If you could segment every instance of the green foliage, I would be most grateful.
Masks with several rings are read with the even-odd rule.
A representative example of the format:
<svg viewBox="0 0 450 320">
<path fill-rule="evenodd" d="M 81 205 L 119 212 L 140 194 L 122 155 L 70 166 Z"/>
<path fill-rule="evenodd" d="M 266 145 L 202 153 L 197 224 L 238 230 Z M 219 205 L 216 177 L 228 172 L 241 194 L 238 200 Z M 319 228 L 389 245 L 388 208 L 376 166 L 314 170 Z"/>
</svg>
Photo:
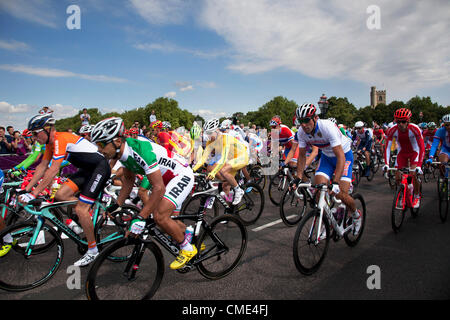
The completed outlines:
<svg viewBox="0 0 450 320">
<path fill-rule="evenodd" d="M 395 110 L 405 107 L 412 111 L 412 122 L 416 123 L 433 121 L 438 123 L 442 116 L 450 113 L 450 106 L 444 107 L 432 102 L 430 97 L 414 97 L 405 103 L 401 101 L 392 101 L 389 105 L 380 104 L 373 108 L 368 106 L 357 109 L 346 97 L 333 97 L 328 98 L 329 108 L 324 118 L 335 117 L 338 122 L 352 127 L 356 121 L 363 121 L 371 126 L 373 121 L 380 124 L 392 122 Z M 205 122 L 203 118 L 179 107 L 177 100 L 161 97 L 143 107 L 127 111 L 121 114 L 113 112 L 111 113 L 101 114 L 97 108 L 88 109 L 91 119 L 90 123 L 94 124 L 108 117 L 117 116 L 124 119 L 126 127 L 130 128 L 135 121 L 139 121 L 141 125 L 149 126 L 149 117 L 153 109 L 158 120 L 169 121 L 174 129 L 183 126 L 189 130 L 194 121 Z M 282 96 L 277 96 L 254 111 L 250 111 L 245 114 L 241 112 L 234 113 L 231 117 L 246 125 L 250 122 L 264 128 L 268 128 L 271 118 L 275 115 L 279 115 L 283 123 L 290 127 L 297 107 L 297 103 Z M 81 126 L 80 117 L 82 110 L 75 116 L 56 121 L 56 130 L 65 131 L 69 128 L 77 132 Z M 419 118 L 420 112 L 424 113 L 422 119 Z M 220 121 L 226 119 L 221 117 Z"/>
</svg>

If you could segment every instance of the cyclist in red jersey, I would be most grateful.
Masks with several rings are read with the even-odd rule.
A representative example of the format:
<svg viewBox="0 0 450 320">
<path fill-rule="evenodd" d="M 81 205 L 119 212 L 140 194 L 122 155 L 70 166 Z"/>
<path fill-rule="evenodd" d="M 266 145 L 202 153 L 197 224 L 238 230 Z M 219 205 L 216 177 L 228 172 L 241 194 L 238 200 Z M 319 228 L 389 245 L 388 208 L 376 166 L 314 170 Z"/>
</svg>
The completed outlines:
<svg viewBox="0 0 450 320">
<path fill-rule="evenodd" d="M 279 147 L 282 148 L 284 147 L 283 160 L 285 160 L 289 153 L 292 147 L 292 143 L 294 140 L 294 135 L 292 131 L 287 126 L 282 124 L 280 116 L 276 115 L 271 120 L 269 124 L 273 130 L 278 131 L 278 135 Z M 298 149 L 295 155 L 289 163 L 293 168 L 297 165 L 296 161 L 298 153 Z M 273 140 L 273 135 L 272 138 Z"/>
<path fill-rule="evenodd" d="M 437 130 L 436 125 L 434 122 L 431 122 L 427 124 L 427 128 L 423 133 L 424 141 L 425 145 L 425 149 L 427 150 L 431 149 L 432 141 L 433 143 L 433 138 Z"/>
<path fill-rule="evenodd" d="M 385 134 L 382 128 L 377 124 L 375 124 L 373 130 L 373 135 L 375 139 L 375 143 L 379 143 L 381 146 L 381 151 L 384 155 L 385 139 Z"/>
<path fill-rule="evenodd" d="M 385 165 L 382 170 L 387 170 L 390 158 L 391 147 L 393 138 L 396 138 L 398 153 L 395 165 L 396 168 L 405 168 L 416 169 L 413 175 L 414 195 L 414 201 L 413 206 L 418 209 L 420 202 L 420 195 L 419 191 L 420 186 L 416 178 L 417 174 L 423 174 L 421 168 L 425 153 L 424 141 L 420 129 L 417 125 L 410 123 L 411 111 L 405 108 L 402 108 L 395 111 L 394 116 L 396 123 L 387 133 L 387 145 L 385 149 Z M 399 185 L 401 181 L 401 171 L 396 171 L 396 180 Z"/>
</svg>

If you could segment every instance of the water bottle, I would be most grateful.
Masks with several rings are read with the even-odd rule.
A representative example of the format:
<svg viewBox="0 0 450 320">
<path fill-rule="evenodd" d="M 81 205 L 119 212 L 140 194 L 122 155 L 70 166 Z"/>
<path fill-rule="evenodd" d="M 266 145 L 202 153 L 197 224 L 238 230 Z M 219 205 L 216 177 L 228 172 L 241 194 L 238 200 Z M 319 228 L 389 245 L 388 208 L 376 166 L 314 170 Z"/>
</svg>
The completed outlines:
<svg viewBox="0 0 450 320">
<path fill-rule="evenodd" d="M 56 193 L 60 187 L 60 185 L 56 182 L 58 181 L 54 181 L 54 182 L 51 188 L 51 192 L 50 199 L 53 199 L 54 198 Z"/>
<path fill-rule="evenodd" d="M 83 231 L 83 229 L 79 227 L 77 223 L 71 219 L 67 219 L 66 221 L 66 225 L 73 231 L 77 234 L 81 234 Z"/>
<path fill-rule="evenodd" d="M 190 244 L 193 236 L 194 230 L 194 228 L 192 226 L 188 226 L 186 229 L 185 234 L 185 241 L 189 242 Z"/>
</svg>

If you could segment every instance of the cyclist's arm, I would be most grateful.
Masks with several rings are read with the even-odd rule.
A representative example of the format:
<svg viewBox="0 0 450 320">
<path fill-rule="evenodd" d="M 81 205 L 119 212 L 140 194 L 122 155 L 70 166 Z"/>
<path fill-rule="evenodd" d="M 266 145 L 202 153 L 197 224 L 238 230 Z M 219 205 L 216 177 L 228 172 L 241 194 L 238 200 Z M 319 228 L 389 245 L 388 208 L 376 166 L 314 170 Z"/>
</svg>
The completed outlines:
<svg viewBox="0 0 450 320">
<path fill-rule="evenodd" d="M 117 203 L 120 207 L 121 206 L 123 205 L 126 199 L 128 199 L 133 187 L 136 175 L 130 170 L 125 167 L 123 167 L 123 177 L 121 178 L 122 184 L 122 186 L 119 195 L 117 199 Z"/>
<path fill-rule="evenodd" d="M 145 204 L 140 214 L 143 218 L 147 218 L 150 214 L 154 212 L 159 205 L 165 193 L 165 187 L 160 170 L 158 170 L 146 175 L 149 181 L 152 186 L 152 190 L 150 196 L 148 200 Z"/>
<path fill-rule="evenodd" d="M 441 141 L 440 137 L 434 136 L 431 148 L 429 154 L 429 158 L 433 158 L 436 152 Z"/>
<path fill-rule="evenodd" d="M 208 158 L 208 157 L 214 149 L 215 142 L 208 144 L 203 152 L 201 157 L 193 168 L 193 170 L 194 172 L 198 170 L 206 161 Z"/>
<path fill-rule="evenodd" d="M 59 172 L 61 164 L 63 160 L 64 159 L 56 160 L 53 159 L 52 164 L 44 173 L 42 179 L 42 180 L 39 184 L 31 193 L 36 197 L 48 186 L 52 183 L 55 177 Z M 32 182 L 31 181 L 29 185 L 33 186 Z M 33 175 L 33 179 L 35 178 Z"/>
<path fill-rule="evenodd" d="M 38 160 L 41 154 L 42 154 L 42 150 L 41 147 L 36 146 L 34 149 L 34 152 L 31 154 L 24 160 L 19 164 L 18 164 L 13 168 L 16 169 L 20 169 L 25 170 Z"/>
<path fill-rule="evenodd" d="M 419 129 L 415 127 L 412 128 L 418 147 L 419 147 L 419 157 L 417 166 L 420 167 L 422 166 L 423 161 L 425 153 L 425 146 L 423 137 Z"/>
<path fill-rule="evenodd" d="M 217 164 L 211 172 L 210 175 L 211 176 L 215 177 L 217 173 L 221 170 L 226 163 L 230 150 L 233 147 L 229 145 L 229 141 L 230 137 L 226 135 L 222 135 L 217 139 L 217 143 L 219 143 L 222 147 L 220 151 L 221 158 L 215 163 Z"/>
<path fill-rule="evenodd" d="M 298 178 L 303 179 L 303 171 L 305 170 L 306 160 L 306 148 L 304 147 L 300 147 L 299 145 L 299 154 L 297 164 L 297 170 L 296 174 Z"/>
<path fill-rule="evenodd" d="M 312 146 L 312 150 L 310 154 L 306 160 L 306 168 L 309 167 L 316 157 L 317 157 L 319 149 L 317 146 Z"/>
</svg>

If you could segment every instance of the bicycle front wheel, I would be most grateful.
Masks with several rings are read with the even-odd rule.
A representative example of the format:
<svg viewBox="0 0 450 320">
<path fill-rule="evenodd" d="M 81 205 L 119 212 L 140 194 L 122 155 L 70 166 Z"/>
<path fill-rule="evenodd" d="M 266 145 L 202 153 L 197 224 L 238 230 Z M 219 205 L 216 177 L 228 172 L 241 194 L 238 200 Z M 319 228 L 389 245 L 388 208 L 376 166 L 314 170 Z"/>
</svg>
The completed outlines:
<svg viewBox="0 0 450 320">
<path fill-rule="evenodd" d="M 258 220 L 261 215 L 264 208 L 264 204 L 265 200 L 263 191 L 260 186 L 254 183 L 246 183 L 242 188 L 245 192 L 242 200 L 240 204 L 236 208 L 234 212 L 238 215 L 243 224 L 246 226 L 253 224 Z"/>
<path fill-rule="evenodd" d="M 280 204 L 281 198 L 285 189 L 289 186 L 289 182 L 287 177 L 283 174 L 281 173 L 277 173 L 277 174 L 271 177 L 270 180 L 268 191 L 269 197 L 272 203 L 277 206 Z"/>
<path fill-rule="evenodd" d="M 295 196 L 295 190 L 290 190 L 287 188 L 284 193 L 280 205 L 280 216 L 285 225 L 290 227 L 296 225 L 301 220 L 305 213 L 307 205 L 306 197 L 306 193 L 303 188 L 299 188 L 299 193 L 301 197 Z"/>
<path fill-rule="evenodd" d="M 200 261 L 197 265 L 197 269 L 201 275 L 208 279 L 214 280 L 222 278 L 229 274 L 236 268 L 245 252 L 247 244 L 247 232 L 245 227 L 241 221 L 233 215 L 225 214 L 213 220 L 208 227 L 204 228 L 197 241 L 197 247 L 199 250 L 198 256 L 195 260 Z"/>
<path fill-rule="evenodd" d="M 86 292 L 88 300 L 137 300 L 150 299 L 155 293 L 159 287 L 164 273 L 164 261 L 162 253 L 158 246 L 153 242 L 131 237 L 117 240 L 103 250 L 95 260 L 88 274 L 86 284 Z M 108 258 L 112 256 L 129 257 L 121 261 L 113 262 Z"/>
<path fill-rule="evenodd" d="M 305 275 L 311 275 L 317 271 L 323 262 L 327 252 L 330 236 L 330 229 L 328 221 L 324 216 L 320 224 L 320 212 L 318 209 L 314 209 L 303 218 L 298 226 L 294 239 L 293 246 L 293 255 L 295 266 L 299 272 Z"/>
<path fill-rule="evenodd" d="M 32 248 L 31 256 L 26 256 L 25 251 L 34 234 L 36 227 L 36 223 L 28 222 L 16 224 L 6 228 L 0 232 L 0 242 L 5 241 L 4 237 L 9 234 L 13 238 L 12 248 L 7 254 L 0 259 L 0 289 L 17 292 L 29 290 L 37 287 L 47 282 L 57 271 L 62 262 L 64 251 L 63 241 L 56 230 L 48 224 L 43 225 L 36 240 L 35 244 Z"/>
<path fill-rule="evenodd" d="M 391 220 L 392 228 L 396 234 L 399 231 L 402 225 L 405 215 L 406 209 L 407 211 L 406 199 L 404 199 L 405 195 L 404 194 L 404 185 L 401 185 L 396 193 L 394 198 L 392 207 Z"/>
</svg>

